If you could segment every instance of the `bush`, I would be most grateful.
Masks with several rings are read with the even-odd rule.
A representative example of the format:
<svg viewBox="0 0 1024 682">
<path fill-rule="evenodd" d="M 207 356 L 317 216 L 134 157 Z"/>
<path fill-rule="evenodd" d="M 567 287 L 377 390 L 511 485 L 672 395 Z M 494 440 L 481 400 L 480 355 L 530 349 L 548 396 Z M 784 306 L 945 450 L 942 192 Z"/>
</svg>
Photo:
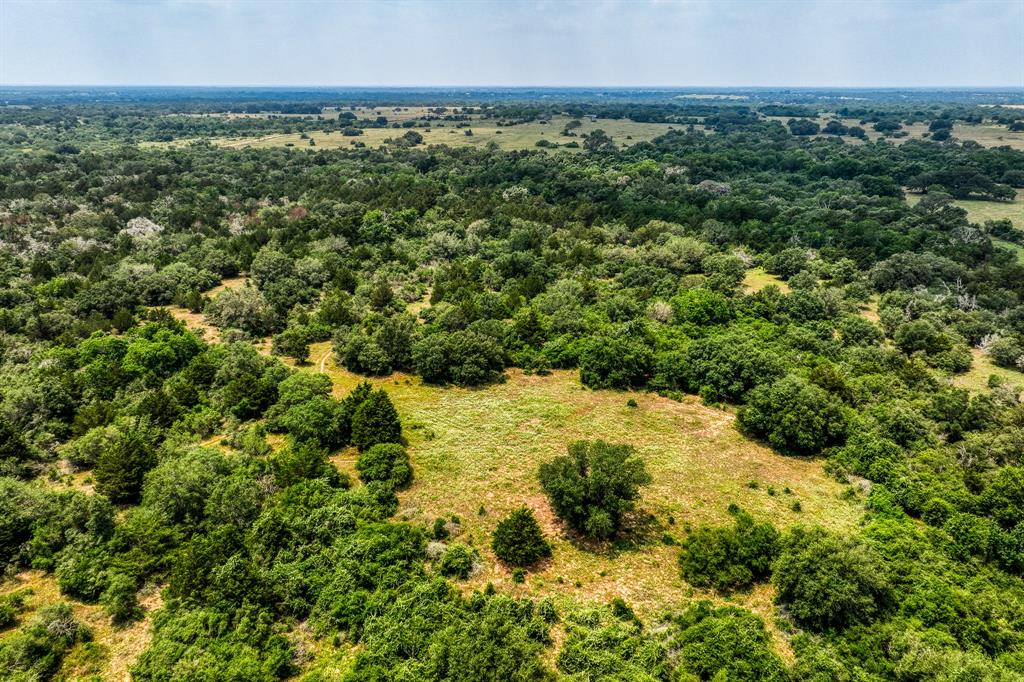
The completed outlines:
<svg viewBox="0 0 1024 682">
<path fill-rule="evenodd" d="M 116 624 L 124 623 L 138 618 L 141 614 L 137 598 L 137 584 L 134 578 L 124 573 L 118 572 L 111 575 L 106 589 L 100 599 L 106 610 Z"/>
<path fill-rule="evenodd" d="M 697 288 L 687 290 L 672 298 L 670 302 L 673 310 L 673 318 L 676 323 L 687 323 L 703 326 L 723 323 L 728 321 L 732 315 L 729 299 L 723 295 L 707 289 Z"/>
<path fill-rule="evenodd" d="M 808 266 L 809 260 L 808 254 L 806 249 L 798 247 L 790 247 L 779 252 L 766 259 L 764 265 L 766 271 L 776 275 L 784 279 L 788 279 L 803 270 Z"/>
<path fill-rule="evenodd" d="M 386 482 L 397 488 L 405 487 L 412 481 L 412 471 L 406 451 L 402 445 L 394 443 L 377 443 L 359 454 L 356 465 L 361 480 L 365 482 L 376 481 Z"/>
<path fill-rule="evenodd" d="M 785 682 L 789 677 L 783 663 L 774 652 L 763 622 L 754 613 L 732 606 L 714 607 L 710 602 L 702 601 L 688 608 L 684 613 L 670 621 L 667 647 L 676 653 L 680 667 L 702 680 L 744 680 L 754 682 Z"/>
<path fill-rule="evenodd" d="M 568 455 L 556 458 L 541 465 L 538 474 L 541 485 L 557 514 L 574 528 L 591 536 L 603 539 L 611 537 L 620 530 L 624 514 L 632 510 L 640 494 L 640 487 L 652 481 L 642 459 L 636 456 L 632 446 L 611 444 L 600 441 L 577 441 L 569 445 Z"/>
<path fill-rule="evenodd" d="M 586 342 L 582 350 L 579 361 L 581 383 L 592 388 L 617 388 L 621 389 L 641 386 L 645 383 L 653 365 L 653 352 L 641 342 L 619 337 L 595 337 Z"/>
<path fill-rule="evenodd" d="M 134 502 L 138 501 L 145 475 L 156 463 L 156 456 L 154 448 L 155 432 L 144 425 L 138 424 L 128 429 L 121 431 L 114 442 L 100 454 L 94 474 L 97 483 L 96 490 L 116 503 Z"/>
<path fill-rule="evenodd" d="M 531 510 L 521 506 L 498 523 L 492 538 L 492 548 L 497 558 L 507 565 L 515 567 L 527 567 L 534 564 L 540 559 L 551 555 L 551 549 L 542 532 Z"/>
<path fill-rule="evenodd" d="M 474 551 L 462 544 L 454 544 L 447 548 L 437 563 L 437 569 L 440 574 L 445 576 L 463 580 L 469 577 L 473 571 L 476 560 L 476 556 Z"/>
<path fill-rule="evenodd" d="M 784 540 L 781 552 L 773 567 L 773 581 L 778 594 L 777 599 L 801 625 L 820 631 L 844 628 L 849 625 L 867 621 L 874 617 L 883 605 L 889 594 L 889 584 L 885 567 L 875 552 L 862 543 L 831 534 L 820 528 L 808 529 L 798 527 L 789 533 Z"/>
<path fill-rule="evenodd" d="M 703 526 L 683 541 L 679 558 L 679 563 L 683 578 L 693 585 L 699 587 L 713 587 L 719 590 L 724 590 L 749 587 L 753 582 L 770 576 L 771 563 L 777 557 L 779 536 L 778 532 L 770 523 L 758 524 L 745 511 L 734 509 L 735 523 L 732 528 Z"/>
<path fill-rule="evenodd" d="M 67 653 L 77 643 L 91 640 L 91 631 L 76 619 L 71 608 L 67 603 L 62 602 L 41 609 L 27 626 L 0 642 L 0 673 L 5 679 L 25 682 L 51 679 L 58 671 Z"/>
<path fill-rule="evenodd" d="M 351 422 L 351 443 L 361 451 L 379 443 L 401 443 L 401 424 L 397 413 L 387 393 L 382 389 L 378 389 L 370 394 L 355 410 Z"/>
<path fill-rule="evenodd" d="M 749 394 L 749 403 L 739 411 L 739 423 L 748 432 L 756 436 L 765 438 L 772 446 L 784 452 L 801 455 L 813 455 L 819 453 L 824 447 L 839 443 L 845 437 L 847 425 L 843 405 L 838 399 L 821 388 L 794 375 L 790 375 L 769 385 L 756 388 Z"/>
</svg>

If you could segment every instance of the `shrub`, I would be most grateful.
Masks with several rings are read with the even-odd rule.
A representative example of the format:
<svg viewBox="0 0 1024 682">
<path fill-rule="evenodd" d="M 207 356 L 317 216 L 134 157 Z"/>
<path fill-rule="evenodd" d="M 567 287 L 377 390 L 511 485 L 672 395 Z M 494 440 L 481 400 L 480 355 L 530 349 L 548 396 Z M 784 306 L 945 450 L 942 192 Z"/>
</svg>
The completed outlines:
<svg viewBox="0 0 1024 682">
<path fill-rule="evenodd" d="M 474 331 L 464 330 L 449 333 L 443 332 L 429 336 L 415 343 L 412 349 L 413 365 L 425 381 L 436 383 L 452 383 L 460 385 L 478 385 L 497 380 L 506 364 L 505 350 L 494 338 Z"/>
<path fill-rule="evenodd" d="M 779 252 L 766 259 L 764 265 L 766 271 L 776 275 L 784 279 L 788 279 L 806 268 L 809 262 L 808 254 L 806 249 L 798 247 L 790 247 Z"/>
<path fill-rule="evenodd" d="M 676 323 L 688 323 L 703 326 L 723 323 L 728 321 L 732 315 L 729 299 L 723 295 L 704 288 L 697 288 L 684 291 L 670 300 L 673 311 L 673 318 Z"/>
<path fill-rule="evenodd" d="M 541 558 L 550 556 L 551 550 L 531 510 L 521 506 L 498 523 L 492 538 L 492 548 L 497 558 L 507 565 L 515 567 L 529 567 Z"/>
<path fill-rule="evenodd" d="M 820 631 L 843 628 L 852 624 L 868 621 L 876 615 L 888 596 L 889 584 L 885 567 L 875 552 L 857 541 L 836 536 L 820 528 L 808 529 L 797 527 L 784 538 L 781 552 L 773 567 L 773 581 L 778 594 L 777 598 L 799 624 Z"/>
<path fill-rule="evenodd" d="M 94 474 L 97 484 L 97 491 L 116 503 L 133 502 L 138 500 L 145 474 L 156 464 L 156 456 L 154 448 L 155 432 L 144 425 L 138 424 L 119 433 L 115 441 L 100 454 Z"/>
<path fill-rule="evenodd" d="M 846 433 L 846 418 L 841 402 L 825 390 L 798 377 L 790 375 L 769 385 L 756 388 L 749 394 L 749 403 L 739 411 L 739 423 L 749 433 L 764 438 L 774 447 L 781 451 L 801 455 L 814 455 L 827 446 L 839 443 Z"/>
<path fill-rule="evenodd" d="M 71 608 L 67 603 L 62 602 L 41 609 L 29 624 L 0 643 L 0 671 L 7 680 L 48 680 L 57 673 L 65 656 L 76 643 L 90 641 L 91 631 L 76 619 Z"/>
<path fill-rule="evenodd" d="M 701 527 L 683 541 L 679 558 L 679 563 L 683 578 L 693 585 L 699 587 L 712 587 L 721 590 L 749 587 L 756 580 L 763 579 L 770 574 L 771 564 L 778 552 L 779 532 L 769 523 L 757 524 L 750 515 L 741 510 L 734 510 L 735 522 L 733 527 Z"/>
<path fill-rule="evenodd" d="M 469 577 L 473 571 L 476 560 L 476 556 L 474 551 L 462 544 L 453 544 L 447 548 L 437 563 L 437 570 L 442 575 L 463 580 Z"/>
<path fill-rule="evenodd" d="M 138 618 L 141 614 L 137 598 L 137 584 L 134 578 L 122 572 L 116 572 L 110 576 L 108 585 L 100 599 L 106 611 L 115 623 L 124 623 Z"/>
<path fill-rule="evenodd" d="M 541 485 L 557 514 L 574 528 L 591 536 L 603 539 L 611 537 L 620 530 L 624 514 L 632 510 L 640 494 L 640 486 L 649 484 L 651 479 L 643 461 L 635 455 L 635 451 L 631 446 L 606 443 L 602 441 L 577 441 L 569 445 L 567 456 L 558 457 L 541 465 L 538 474 Z"/>
<path fill-rule="evenodd" d="M 382 389 L 378 389 L 370 394 L 354 411 L 351 424 L 351 443 L 361 451 L 379 443 L 401 443 L 401 424 L 397 413 L 387 393 Z"/>
<path fill-rule="evenodd" d="M 981 497 L 981 507 L 1005 529 L 1011 529 L 1024 521 L 1024 467 L 1016 466 L 1008 466 L 1001 469 L 985 489 Z"/>
<path fill-rule="evenodd" d="M 398 488 L 408 485 L 412 479 L 412 471 L 406 451 L 402 445 L 394 443 L 377 443 L 359 454 L 356 465 L 361 480 L 365 482 L 376 481 L 386 482 Z"/>
<path fill-rule="evenodd" d="M 680 668 L 694 675 L 701 680 L 748 680 L 754 682 L 785 682 L 789 677 L 783 663 L 774 652 L 763 622 L 751 612 L 732 606 L 714 607 L 710 602 L 702 601 L 688 608 L 684 613 L 670 621 L 667 649 L 675 651 Z"/>
</svg>

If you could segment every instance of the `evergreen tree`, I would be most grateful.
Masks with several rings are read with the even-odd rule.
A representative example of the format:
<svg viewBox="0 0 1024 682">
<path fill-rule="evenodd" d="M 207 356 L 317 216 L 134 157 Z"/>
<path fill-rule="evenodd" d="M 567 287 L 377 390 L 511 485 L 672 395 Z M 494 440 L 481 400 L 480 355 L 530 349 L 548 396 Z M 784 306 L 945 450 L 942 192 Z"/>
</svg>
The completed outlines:
<svg viewBox="0 0 1024 682">
<path fill-rule="evenodd" d="M 510 566 L 517 567 L 525 567 L 533 564 L 542 557 L 550 556 L 551 550 L 531 510 L 524 506 L 517 509 L 499 523 L 493 535 L 492 548 L 499 560 Z"/>
<path fill-rule="evenodd" d="M 369 395 L 356 409 L 352 417 L 351 442 L 361 451 L 379 443 L 399 443 L 401 439 L 401 424 L 396 410 L 386 392 L 382 389 L 378 389 Z"/>
</svg>

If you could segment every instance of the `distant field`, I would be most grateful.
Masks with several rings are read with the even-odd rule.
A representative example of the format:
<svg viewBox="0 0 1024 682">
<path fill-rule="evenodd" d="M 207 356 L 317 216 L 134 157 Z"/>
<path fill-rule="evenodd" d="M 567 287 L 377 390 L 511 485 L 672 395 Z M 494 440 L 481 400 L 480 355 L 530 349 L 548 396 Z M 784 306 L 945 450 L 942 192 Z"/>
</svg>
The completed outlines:
<svg viewBox="0 0 1024 682">
<path fill-rule="evenodd" d="M 465 532 L 457 541 L 472 544 L 484 556 L 483 570 L 466 584 L 471 590 L 492 582 L 505 592 L 605 601 L 619 595 L 647 616 L 693 592 L 679 577 L 676 561 L 677 548 L 662 543 L 664 533 L 681 539 L 686 524 L 727 522 L 727 505 L 735 502 L 756 516 L 784 527 L 803 522 L 845 529 L 853 529 L 861 513 L 860 503 L 839 498 L 845 487 L 824 475 L 820 461 L 784 457 L 742 436 L 734 426 L 734 414 L 703 406 L 693 397 L 679 403 L 653 394 L 587 390 L 580 383 L 576 372 L 558 371 L 548 376 L 531 376 L 510 369 L 506 383 L 474 389 L 425 386 L 418 378 L 400 375 L 372 381 L 389 391 L 402 417 L 416 476 L 411 488 L 400 494 L 400 516 L 425 523 L 454 514 L 461 519 Z M 557 522 L 535 478 L 539 463 L 564 453 L 567 443 L 579 439 L 596 439 L 633 444 L 646 462 L 655 482 L 645 491 L 640 507 L 654 518 L 627 546 L 615 548 L 581 541 Z M 525 585 L 514 585 L 508 571 L 497 563 L 489 548 L 489 537 L 499 519 L 521 503 L 533 508 L 554 545 L 554 559 L 530 575 Z M 344 395 L 363 379 L 335 365 L 327 343 L 313 345 L 309 371 L 324 371 L 332 378 L 337 396 Z M 735 598 L 769 616 L 770 588 Z M 332 459 L 343 470 L 354 472 L 355 453 L 349 449 Z M 799 499 L 803 512 L 790 509 Z M 639 407 L 626 407 L 631 396 Z"/>
<path fill-rule="evenodd" d="M 642 141 L 649 141 L 679 126 L 655 123 L 639 123 L 624 119 L 583 120 L 580 128 L 576 129 L 577 137 L 567 137 L 559 135 L 570 118 L 556 117 L 546 123 L 538 121 L 516 125 L 498 127 L 496 119 L 477 119 L 467 128 L 456 128 L 456 122 L 434 122 L 431 128 L 415 128 L 424 138 L 423 145 L 442 144 L 454 147 L 468 146 L 483 147 L 494 141 L 503 150 L 537 149 L 536 143 L 543 139 L 562 145 L 574 140 L 582 146 L 582 135 L 598 129 L 604 130 L 619 146 L 624 147 Z M 400 138 L 408 130 L 399 128 L 367 128 L 361 136 L 347 137 L 338 132 L 310 132 L 306 135 L 313 140 L 317 149 L 353 148 L 356 140 L 371 148 L 380 147 L 386 140 Z M 302 137 L 300 133 L 269 135 L 257 138 L 214 138 L 211 142 L 222 146 L 236 148 L 262 148 L 288 146 L 299 148 L 310 148 L 309 140 Z M 465 135 L 467 129 L 473 132 L 472 136 Z"/>
<path fill-rule="evenodd" d="M 1015 149 L 1024 149 L 1024 132 L 1010 132 L 1006 126 L 987 123 L 974 125 L 954 124 L 952 136 L 960 140 L 972 140 L 986 147 L 1010 146 Z M 908 133 L 906 137 L 886 138 L 895 144 L 901 144 L 907 141 L 925 139 L 922 135 L 928 131 L 928 126 L 922 122 L 910 125 L 905 125 L 902 130 Z M 864 129 L 868 138 L 873 141 L 885 138 L 882 134 L 874 130 L 871 123 L 861 124 L 859 119 L 851 118 L 840 118 L 841 123 L 847 127 L 858 126 Z M 768 116 L 768 120 L 778 121 L 784 124 L 792 117 L 784 116 Z M 833 117 L 827 115 L 813 119 L 822 127 Z M 860 140 L 844 136 L 843 141 L 857 144 Z M 818 134 L 819 139 L 833 136 Z"/>
<path fill-rule="evenodd" d="M 954 204 L 968 211 L 968 219 L 975 223 L 982 223 L 993 220 L 1009 219 L 1016 228 L 1024 229 L 1024 190 L 1018 190 L 1016 199 L 1012 201 L 956 200 Z M 907 193 L 905 198 L 910 206 L 916 205 L 924 195 Z"/>
</svg>

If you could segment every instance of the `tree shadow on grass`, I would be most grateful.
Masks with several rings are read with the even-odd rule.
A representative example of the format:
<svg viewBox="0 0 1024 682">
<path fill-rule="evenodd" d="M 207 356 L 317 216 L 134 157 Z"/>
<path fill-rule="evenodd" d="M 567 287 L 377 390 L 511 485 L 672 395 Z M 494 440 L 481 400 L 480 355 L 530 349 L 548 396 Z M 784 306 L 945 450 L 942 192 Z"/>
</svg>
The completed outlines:
<svg viewBox="0 0 1024 682">
<path fill-rule="evenodd" d="M 590 537 L 562 522 L 563 534 L 574 547 L 583 552 L 611 559 L 622 553 L 641 551 L 662 542 L 667 526 L 654 515 L 644 510 L 637 510 L 624 516 L 622 526 L 617 535 L 610 539 L 603 540 Z"/>
</svg>

